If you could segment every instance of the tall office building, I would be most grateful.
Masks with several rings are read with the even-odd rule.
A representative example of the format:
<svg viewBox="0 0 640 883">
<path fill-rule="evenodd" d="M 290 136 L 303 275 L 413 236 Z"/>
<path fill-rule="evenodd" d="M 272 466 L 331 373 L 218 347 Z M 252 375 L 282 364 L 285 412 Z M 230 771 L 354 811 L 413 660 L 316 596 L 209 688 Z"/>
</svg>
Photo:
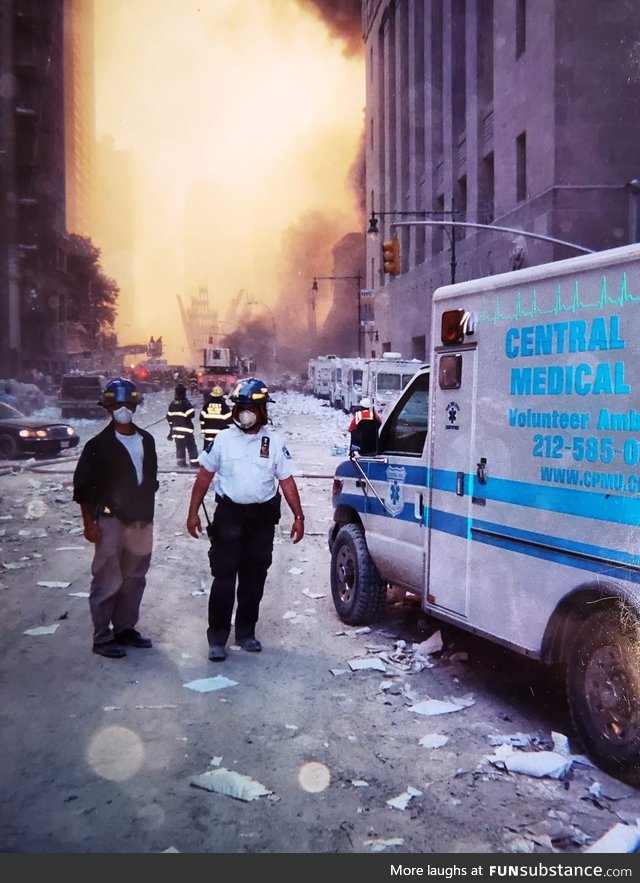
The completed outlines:
<svg viewBox="0 0 640 883">
<path fill-rule="evenodd" d="M 66 270 L 65 225 L 65 170 L 63 60 L 63 0 L 0 0 L 0 377 L 27 377 L 31 367 L 55 375 L 64 365 L 66 353 L 64 312 L 69 281 Z"/>
<path fill-rule="evenodd" d="M 633 5 L 621 0 L 586 5 L 580 0 L 362 0 L 366 60 L 366 181 L 368 214 L 376 213 L 380 235 L 368 241 L 366 287 L 374 290 L 375 322 L 381 350 L 399 350 L 407 357 L 425 358 L 429 343 L 431 294 L 438 286 L 574 256 L 580 249 L 512 233 L 447 226 L 446 220 L 509 227 L 599 251 L 630 242 L 628 181 L 640 175 L 637 57 L 638 17 Z M 400 245 L 401 273 L 395 277 L 384 272 L 381 245 L 396 231 Z M 420 225 L 423 221 L 441 222 L 441 226 Z"/>
<path fill-rule="evenodd" d="M 93 42 L 94 36 L 93 0 L 65 0 L 64 32 L 65 108 L 66 194 L 66 225 L 68 232 L 90 237 L 94 229 L 93 209 L 95 168 L 95 87 Z"/>
</svg>

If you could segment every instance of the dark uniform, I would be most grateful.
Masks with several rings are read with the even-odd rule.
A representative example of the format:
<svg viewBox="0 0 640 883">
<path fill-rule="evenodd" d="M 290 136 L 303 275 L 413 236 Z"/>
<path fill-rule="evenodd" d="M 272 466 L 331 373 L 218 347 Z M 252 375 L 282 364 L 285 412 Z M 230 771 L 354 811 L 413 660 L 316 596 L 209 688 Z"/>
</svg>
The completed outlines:
<svg viewBox="0 0 640 883">
<path fill-rule="evenodd" d="M 217 435 L 229 426 L 231 419 L 231 410 L 225 398 L 221 388 L 215 388 L 211 392 L 206 395 L 203 404 L 199 420 L 203 438 L 203 448 L 209 448 L 210 444 L 214 442 Z"/>
<path fill-rule="evenodd" d="M 175 440 L 177 463 L 182 466 L 187 465 L 186 457 L 189 456 L 189 465 L 198 467 L 198 452 L 194 434 L 193 419 L 195 415 L 195 409 L 190 400 L 186 398 L 186 388 L 180 383 L 175 389 L 175 397 L 168 406 L 166 418 L 170 426 L 169 438 Z"/>
</svg>

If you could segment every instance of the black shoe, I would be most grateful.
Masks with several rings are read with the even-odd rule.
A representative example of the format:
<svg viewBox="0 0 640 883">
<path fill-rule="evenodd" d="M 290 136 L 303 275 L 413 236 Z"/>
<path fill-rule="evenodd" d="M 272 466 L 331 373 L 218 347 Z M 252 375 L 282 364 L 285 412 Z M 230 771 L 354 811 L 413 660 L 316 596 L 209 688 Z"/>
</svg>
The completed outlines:
<svg viewBox="0 0 640 883">
<path fill-rule="evenodd" d="M 261 642 L 254 637 L 248 637 L 241 639 L 237 640 L 237 644 L 244 650 L 250 652 L 260 652 L 262 648 Z"/>
<path fill-rule="evenodd" d="M 215 644 L 210 647 L 208 657 L 209 661 L 220 662 L 225 660 L 227 655 L 226 651 L 224 646 Z"/>
<path fill-rule="evenodd" d="M 129 646 L 137 648 L 147 649 L 153 647 L 152 639 L 142 636 L 136 629 L 126 629 L 123 631 L 114 635 L 114 640 L 116 644 Z"/>
<path fill-rule="evenodd" d="M 127 656 L 126 652 L 123 648 L 119 646 L 113 641 L 109 641 L 101 644 L 94 644 L 92 647 L 92 651 L 97 654 L 109 658 L 122 658 Z"/>
</svg>

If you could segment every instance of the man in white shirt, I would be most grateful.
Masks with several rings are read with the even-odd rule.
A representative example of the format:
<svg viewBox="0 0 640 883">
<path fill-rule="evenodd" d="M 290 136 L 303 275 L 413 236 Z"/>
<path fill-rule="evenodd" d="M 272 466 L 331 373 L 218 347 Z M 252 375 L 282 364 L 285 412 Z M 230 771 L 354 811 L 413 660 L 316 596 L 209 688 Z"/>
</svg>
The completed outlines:
<svg viewBox="0 0 640 883">
<path fill-rule="evenodd" d="M 207 635 L 210 661 L 223 661 L 226 657 L 225 646 L 229 637 L 236 594 L 235 637 L 237 645 L 250 652 L 261 651 L 261 643 L 254 635 L 267 574 L 272 561 L 275 526 L 280 520 L 281 491 L 294 516 L 290 535 L 295 544 L 304 537 L 304 519 L 298 490 L 293 474 L 291 456 L 282 439 L 268 426 L 267 403 L 272 401 L 265 382 L 253 377 L 239 382 L 229 396 L 233 404 L 231 426 L 219 435 L 210 451 L 204 451 L 199 455 L 200 468 L 193 485 L 187 521 L 187 531 L 196 539 L 203 529 L 198 511 L 213 480 L 217 506 L 208 532 L 211 542 L 209 557 L 213 580 L 209 599 Z"/>
</svg>

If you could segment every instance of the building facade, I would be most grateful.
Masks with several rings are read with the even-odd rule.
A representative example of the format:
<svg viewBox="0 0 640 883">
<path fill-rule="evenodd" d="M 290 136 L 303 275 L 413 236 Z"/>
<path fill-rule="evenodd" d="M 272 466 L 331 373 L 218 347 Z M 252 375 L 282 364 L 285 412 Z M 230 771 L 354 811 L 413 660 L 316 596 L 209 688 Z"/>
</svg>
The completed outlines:
<svg viewBox="0 0 640 883">
<path fill-rule="evenodd" d="M 577 255 L 580 247 L 598 251 L 631 242 L 630 208 L 632 197 L 628 182 L 640 175 L 637 47 L 640 20 L 632 5 L 622 0 L 590 5 L 586 15 L 583 0 L 363 0 L 363 27 L 366 56 L 366 169 L 367 211 L 378 220 L 379 236 L 368 238 L 366 287 L 373 289 L 379 350 L 399 350 L 405 357 L 425 359 L 429 346 L 432 293 L 439 285 L 482 277 Z M 393 275 L 384 272 L 381 245 L 396 233 L 400 246 L 401 274 Z M 447 225 L 446 221 L 501 226 L 569 243 L 574 247 L 518 234 Z"/>
</svg>

